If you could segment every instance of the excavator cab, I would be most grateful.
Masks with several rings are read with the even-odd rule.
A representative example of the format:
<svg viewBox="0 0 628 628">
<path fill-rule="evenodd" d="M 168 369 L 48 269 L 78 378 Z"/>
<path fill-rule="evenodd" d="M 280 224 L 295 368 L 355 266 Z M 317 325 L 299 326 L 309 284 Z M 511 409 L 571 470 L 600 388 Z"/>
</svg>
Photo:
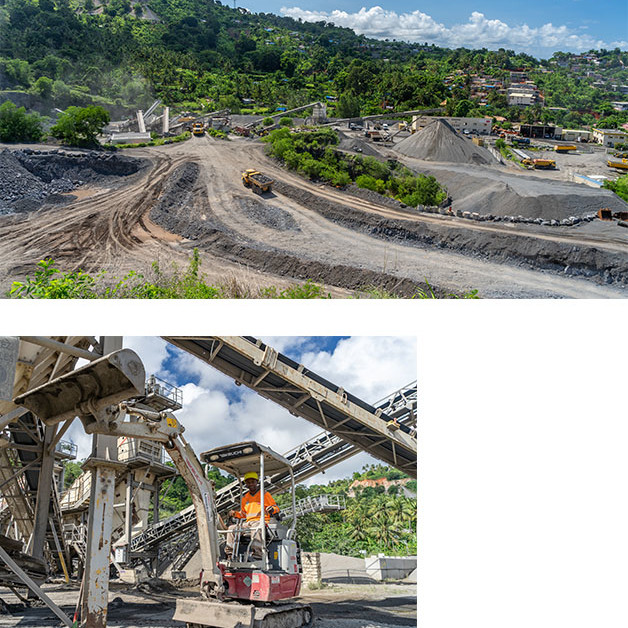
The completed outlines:
<svg viewBox="0 0 628 628">
<path fill-rule="evenodd" d="M 260 560 L 250 555 L 250 541 L 240 539 L 240 548 L 236 547 L 231 560 L 219 559 L 218 566 L 222 574 L 222 591 L 220 599 L 214 601 L 206 599 L 199 600 L 185 599 L 178 600 L 174 619 L 186 622 L 188 628 L 307 628 L 314 624 L 311 606 L 290 601 L 299 594 L 301 583 L 300 555 L 295 539 L 295 519 L 288 528 L 276 523 L 265 524 L 264 518 L 260 516 L 259 531 L 262 537 L 262 556 Z M 271 484 L 276 489 L 284 488 L 288 483 L 292 492 L 292 512 L 296 514 L 294 475 L 290 464 L 287 459 L 268 448 L 253 441 L 249 441 L 214 449 L 201 454 L 201 461 L 228 472 L 241 480 L 248 471 L 258 473 L 262 498 Z"/>
<path fill-rule="evenodd" d="M 232 544 L 230 555 L 221 560 L 226 596 L 261 601 L 271 601 L 293 597 L 299 594 L 301 582 L 300 554 L 295 538 L 296 516 L 292 517 L 291 525 L 285 526 L 280 523 L 281 513 L 265 522 L 265 517 L 260 517 L 256 527 L 243 526 L 239 519 L 230 532 Z M 203 462 L 223 470 L 238 478 L 240 487 L 239 505 L 243 497 L 242 478 L 249 472 L 256 472 L 259 479 L 260 505 L 263 512 L 268 502 L 265 498 L 269 491 L 269 485 L 284 488 L 288 483 L 292 497 L 292 512 L 295 513 L 295 487 L 293 471 L 288 460 L 268 447 L 252 441 L 248 441 L 214 449 L 202 453 L 200 457 Z"/>
</svg>

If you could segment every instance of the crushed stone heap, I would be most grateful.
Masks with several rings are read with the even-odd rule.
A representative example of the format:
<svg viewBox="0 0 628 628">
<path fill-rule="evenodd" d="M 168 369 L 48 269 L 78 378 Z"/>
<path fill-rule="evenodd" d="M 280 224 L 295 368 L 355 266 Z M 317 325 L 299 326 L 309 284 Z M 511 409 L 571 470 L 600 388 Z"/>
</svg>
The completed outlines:
<svg viewBox="0 0 628 628">
<path fill-rule="evenodd" d="M 397 144 L 394 150 L 409 157 L 429 161 L 439 162 L 466 163 L 482 165 L 494 162 L 489 153 L 483 148 L 477 146 L 467 139 L 461 137 L 449 123 L 442 119 L 436 119 L 424 128 Z"/>
<path fill-rule="evenodd" d="M 10 211 L 10 204 L 18 199 L 29 198 L 41 200 L 47 195 L 45 183 L 22 166 L 16 157 L 8 150 L 4 149 L 0 154 L 0 213 L 2 213 Z"/>
</svg>

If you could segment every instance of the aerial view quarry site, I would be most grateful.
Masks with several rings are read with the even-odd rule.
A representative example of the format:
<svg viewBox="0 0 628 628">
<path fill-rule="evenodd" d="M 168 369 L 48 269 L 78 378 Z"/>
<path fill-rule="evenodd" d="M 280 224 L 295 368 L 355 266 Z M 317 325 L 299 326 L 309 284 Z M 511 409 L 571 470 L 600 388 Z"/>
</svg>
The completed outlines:
<svg viewBox="0 0 628 628">
<path fill-rule="evenodd" d="M 481 298 L 608 298 L 628 296 L 628 204 L 609 190 L 577 182 L 620 175 L 607 166 L 606 148 L 583 143 L 568 154 L 553 150 L 560 142 L 536 139 L 534 157 L 554 159 L 556 169 L 527 169 L 499 157 L 493 136 L 480 141 L 457 131 L 445 120 L 436 118 L 418 131 L 389 132 L 387 141 L 374 142 L 360 131 L 338 122 L 339 150 L 400 162 L 415 172 L 433 176 L 447 189 L 448 199 L 439 207 L 407 207 L 395 200 L 352 185 L 342 190 L 305 179 L 268 156 L 260 139 L 231 135 L 227 141 L 202 134 L 177 144 L 103 152 L 63 149 L 47 146 L 10 146 L 0 151 L 0 290 L 3 295 L 13 282 L 32 274 L 39 259 L 53 258 L 61 270 L 105 271 L 114 278 L 133 270 L 143 273 L 153 261 L 185 267 L 194 248 L 200 251 L 202 271 L 210 282 L 223 283 L 231 278 L 253 287 L 275 286 L 281 288 L 308 280 L 321 284 L 334 297 L 349 297 L 369 286 L 403 297 L 411 297 L 418 289 L 460 295 L 476 290 Z M 250 167 L 273 179 L 272 189 L 261 195 L 242 185 L 242 172 Z M 245 124 L 234 115 L 231 124 Z"/>
</svg>

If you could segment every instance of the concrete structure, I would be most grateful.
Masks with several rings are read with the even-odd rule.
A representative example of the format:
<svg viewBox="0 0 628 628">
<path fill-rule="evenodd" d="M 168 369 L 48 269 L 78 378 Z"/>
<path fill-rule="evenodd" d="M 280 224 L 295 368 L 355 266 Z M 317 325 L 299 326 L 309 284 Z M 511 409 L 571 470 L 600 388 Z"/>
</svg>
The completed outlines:
<svg viewBox="0 0 628 628">
<path fill-rule="evenodd" d="M 302 552 L 302 582 L 303 588 L 307 588 L 309 586 L 316 587 L 320 587 L 322 580 L 321 557 L 319 552 Z"/>
<path fill-rule="evenodd" d="M 533 124 L 521 124 L 519 131 L 521 136 L 532 138 L 564 138 L 562 128 L 553 125 Z"/>
<path fill-rule="evenodd" d="M 562 139 L 565 141 L 586 141 L 588 142 L 591 138 L 591 131 L 579 129 L 563 129 L 562 134 Z"/>
<path fill-rule="evenodd" d="M 126 133 L 113 133 L 109 138 L 110 143 L 117 144 L 134 144 L 147 142 L 151 142 L 151 137 L 150 133 L 146 132 L 142 133 L 132 132 Z"/>
<path fill-rule="evenodd" d="M 527 72 L 523 71 L 510 71 L 510 81 L 514 83 L 519 83 L 527 80 Z"/>
<path fill-rule="evenodd" d="M 614 109 L 618 111 L 627 111 L 628 109 L 628 102 L 624 101 L 615 101 L 611 102 L 611 104 Z"/>
<path fill-rule="evenodd" d="M 492 119 L 487 117 L 483 118 L 455 117 L 440 117 L 446 121 L 458 132 L 465 132 L 486 135 L 490 134 L 492 126 Z M 435 119 L 433 116 L 413 116 L 411 127 L 413 133 L 423 128 Z"/>
<path fill-rule="evenodd" d="M 628 142 L 628 135 L 623 131 L 615 129 L 608 129 L 592 128 L 592 137 L 593 141 L 607 147 L 613 147 L 619 143 L 624 143 Z"/>
<path fill-rule="evenodd" d="M 417 556 L 397 557 L 388 557 L 381 555 L 364 558 L 367 575 L 377 581 L 390 580 L 396 580 L 405 578 L 417 568 Z"/>
</svg>

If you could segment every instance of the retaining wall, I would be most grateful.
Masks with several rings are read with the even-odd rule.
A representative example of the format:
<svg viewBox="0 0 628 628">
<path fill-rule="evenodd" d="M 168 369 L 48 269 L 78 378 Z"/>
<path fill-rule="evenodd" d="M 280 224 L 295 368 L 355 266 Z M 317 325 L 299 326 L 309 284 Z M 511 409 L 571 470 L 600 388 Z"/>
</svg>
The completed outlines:
<svg viewBox="0 0 628 628">
<path fill-rule="evenodd" d="M 365 566 L 367 574 L 372 578 L 379 581 L 386 580 L 393 580 L 405 578 L 417 568 L 417 557 L 388 557 L 380 555 L 380 556 L 365 557 Z"/>
</svg>

